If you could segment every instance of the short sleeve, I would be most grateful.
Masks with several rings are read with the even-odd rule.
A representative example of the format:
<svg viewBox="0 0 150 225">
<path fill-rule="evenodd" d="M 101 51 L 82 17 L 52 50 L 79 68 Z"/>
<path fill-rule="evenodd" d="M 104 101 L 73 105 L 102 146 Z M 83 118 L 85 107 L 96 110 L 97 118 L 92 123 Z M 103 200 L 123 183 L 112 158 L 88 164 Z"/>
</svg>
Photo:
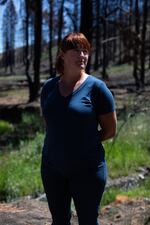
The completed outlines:
<svg viewBox="0 0 150 225">
<path fill-rule="evenodd" d="M 109 113 L 115 111 L 115 103 L 114 98 L 111 92 L 103 81 L 97 81 L 95 87 L 95 106 L 97 115 L 101 115 Z"/>
<path fill-rule="evenodd" d="M 46 80 L 42 88 L 40 98 L 40 105 L 43 113 L 43 111 L 44 105 L 50 90 L 51 82 L 52 79 L 48 79 L 47 82 Z"/>
</svg>

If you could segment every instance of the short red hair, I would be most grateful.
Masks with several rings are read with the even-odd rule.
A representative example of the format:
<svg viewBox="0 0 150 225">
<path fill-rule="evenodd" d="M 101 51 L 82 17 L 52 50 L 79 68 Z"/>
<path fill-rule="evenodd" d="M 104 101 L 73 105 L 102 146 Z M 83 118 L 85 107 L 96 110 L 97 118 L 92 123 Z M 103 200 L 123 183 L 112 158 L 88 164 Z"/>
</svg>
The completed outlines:
<svg viewBox="0 0 150 225">
<path fill-rule="evenodd" d="M 91 46 L 89 42 L 85 36 L 84 34 L 77 32 L 72 32 L 70 33 L 64 37 L 64 38 L 61 43 L 56 60 L 56 70 L 59 74 L 63 74 L 64 67 L 63 65 L 63 61 L 60 55 L 60 51 L 66 52 L 67 50 L 81 48 L 86 49 L 89 53 L 91 49 Z"/>
</svg>

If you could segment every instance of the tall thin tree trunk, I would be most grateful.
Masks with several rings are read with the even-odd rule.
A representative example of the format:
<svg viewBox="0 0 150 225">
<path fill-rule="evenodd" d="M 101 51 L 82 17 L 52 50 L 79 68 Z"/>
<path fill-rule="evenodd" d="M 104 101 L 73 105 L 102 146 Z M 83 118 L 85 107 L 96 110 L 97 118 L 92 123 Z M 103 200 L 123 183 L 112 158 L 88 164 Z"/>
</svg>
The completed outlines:
<svg viewBox="0 0 150 225">
<path fill-rule="evenodd" d="M 96 38 L 95 43 L 96 41 L 95 57 L 94 69 L 97 70 L 99 66 L 99 61 L 100 45 L 100 2 L 98 1 L 96 1 Z"/>
<path fill-rule="evenodd" d="M 104 42 L 102 44 L 103 53 L 102 66 L 102 77 L 103 79 L 107 79 L 106 66 L 106 56 L 107 58 L 106 53 L 106 41 L 105 43 L 106 37 L 106 20 L 104 17 L 103 24 L 103 40 Z"/>
<path fill-rule="evenodd" d="M 29 102 L 36 100 L 39 95 L 40 85 L 40 69 L 41 51 L 41 41 L 42 23 L 42 4 L 41 0 L 37 0 L 35 5 L 35 13 L 34 30 L 34 61 L 33 65 L 34 71 L 34 78 L 33 83 L 32 90 L 29 97 Z"/>
<path fill-rule="evenodd" d="M 29 74 L 29 68 L 30 64 L 29 57 L 29 1 L 27 0 L 25 1 L 25 5 L 26 14 L 25 21 L 25 43 L 26 41 L 25 50 L 25 73 L 27 77 L 29 88 L 29 96 L 32 91 L 32 80 Z"/>
<path fill-rule="evenodd" d="M 53 68 L 53 57 L 52 53 L 53 39 L 53 8 L 54 0 L 49 0 L 50 15 L 49 16 L 49 69 L 50 77 L 54 77 L 55 75 Z"/>
<path fill-rule="evenodd" d="M 106 53 L 107 49 L 107 44 L 106 40 L 107 36 L 107 20 L 106 22 L 107 18 L 107 14 L 108 4 L 108 0 L 105 0 L 105 3 L 103 3 L 104 5 L 104 17 L 102 21 L 103 29 L 103 41 L 102 46 L 103 52 L 102 67 L 102 78 L 104 79 L 108 79 L 108 76 L 106 71 L 107 63 L 107 51 Z"/>
<path fill-rule="evenodd" d="M 87 38 L 90 43 L 92 43 L 93 33 L 92 35 L 93 31 L 93 20 L 92 22 L 93 16 L 93 5 L 92 0 L 85 0 L 87 1 L 81 0 L 81 15 L 80 28 L 80 32 L 82 32 Z M 91 57 L 89 57 L 89 59 L 87 67 L 87 72 L 90 72 L 91 62 Z"/>
<path fill-rule="evenodd" d="M 57 43 L 58 47 L 59 47 L 62 37 L 62 33 L 63 23 L 63 19 L 64 5 L 65 0 L 62 0 L 59 12 L 59 18 L 57 19 L 59 19 L 58 23 L 59 21 L 58 28 L 58 39 Z"/>
<path fill-rule="evenodd" d="M 139 48 L 139 43 L 135 37 L 134 39 L 134 47 L 133 52 L 134 50 L 133 55 L 133 76 L 135 80 L 136 89 L 138 90 L 140 87 L 140 83 L 138 73 L 138 64 Z M 138 0 L 136 0 L 135 5 L 135 29 L 136 37 L 140 36 L 139 35 L 139 31 L 140 33 L 139 29 L 140 23 L 139 19 L 140 21 L 139 9 Z"/>
<path fill-rule="evenodd" d="M 141 86 L 143 89 L 145 85 L 145 61 L 146 57 L 145 44 L 146 36 L 147 26 L 148 10 L 148 0 L 144 0 L 143 5 L 143 20 L 142 33 L 141 37 L 142 35 L 142 39 L 141 54 L 141 72 L 140 76 Z"/>
</svg>

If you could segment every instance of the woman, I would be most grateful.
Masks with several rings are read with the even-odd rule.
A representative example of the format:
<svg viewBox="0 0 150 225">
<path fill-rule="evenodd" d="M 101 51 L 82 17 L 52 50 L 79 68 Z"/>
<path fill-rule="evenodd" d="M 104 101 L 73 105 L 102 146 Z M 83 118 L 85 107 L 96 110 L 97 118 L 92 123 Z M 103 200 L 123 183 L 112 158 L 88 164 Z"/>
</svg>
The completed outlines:
<svg viewBox="0 0 150 225">
<path fill-rule="evenodd" d="M 41 169 L 42 179 L 48 202 L 50 211 L 52 215 L 52 225 L 70 225 L 71 213 L 70 206 L 72 198 L 77 212 L 78 220 L 80 225 L 98 225 L 98 214 L 100 202 L 104 191 L 106 181 L 107 173 L 104 152 L 101 142 L 114 136 L 116 129 L 116 116 L 113 97 L 111 93 L 102 81 L 86 73 L 85 71 L 88 60 L 91 47 L 85 36 L 82 33 L 74 32 L 67 35 L 62 41 L 56 62 L 56 69 L 60 75 L 52 79 L 47 80 L 42 90 L 41 97 L 41 106 L 44 118 L 46 122 L 46 133 L 42 155 L 42 165 Z M 100 125 L 100 131 L 98 128 Z"/>
</svg>

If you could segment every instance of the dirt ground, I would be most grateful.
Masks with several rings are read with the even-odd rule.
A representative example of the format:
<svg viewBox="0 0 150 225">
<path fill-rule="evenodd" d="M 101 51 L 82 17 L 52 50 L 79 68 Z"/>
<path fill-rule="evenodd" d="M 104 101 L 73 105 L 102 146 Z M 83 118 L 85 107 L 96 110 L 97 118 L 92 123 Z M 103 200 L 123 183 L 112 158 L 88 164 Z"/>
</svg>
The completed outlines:
<svg viewBox="0 0 150 225">
<path fill-rule="evenodd" d="M 150 199 L 129 199 L 125 196 L 118 197 L 115 202 L 101 209 L 101 212 L 99 216 L 99 220 L 101 225 L 150 225 Z M 47 203 L 38 200 L 25 198 L 8 204 L 4 203 L 5 204 L 0 204 L 0 225 L 50 225 L 52 221 L 51 216 L 48 209 Z M 78 223 L 76 212 L 73 212 L 72 219 L 72 225 L 77 225 Z"/>
</svg>

